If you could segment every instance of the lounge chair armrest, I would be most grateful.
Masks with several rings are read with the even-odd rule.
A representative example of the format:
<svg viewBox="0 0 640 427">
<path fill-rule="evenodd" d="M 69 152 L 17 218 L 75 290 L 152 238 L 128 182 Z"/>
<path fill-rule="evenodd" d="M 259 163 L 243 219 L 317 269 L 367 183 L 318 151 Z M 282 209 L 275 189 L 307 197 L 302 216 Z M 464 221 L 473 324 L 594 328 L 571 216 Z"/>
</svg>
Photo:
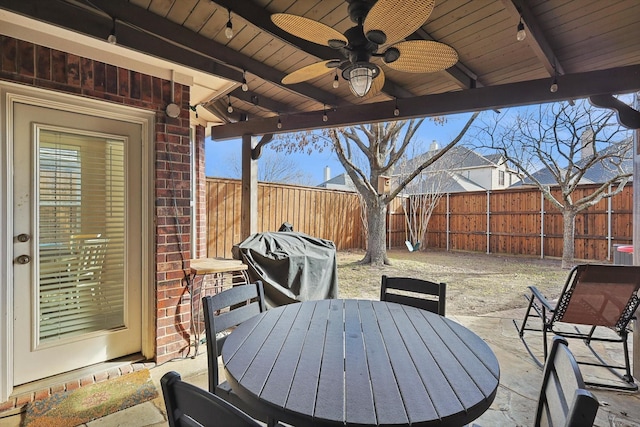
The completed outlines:
<svg viewBox="0 0 640 427">
<path fill-rule="evenodd" d="M 534 286 L 527 287 L 531 290 L 532 294 L 532 298 L 534 298 L 538 300 L 549 312 L 553 312 L 554 308 L 539 290 Z"/>
</svg>

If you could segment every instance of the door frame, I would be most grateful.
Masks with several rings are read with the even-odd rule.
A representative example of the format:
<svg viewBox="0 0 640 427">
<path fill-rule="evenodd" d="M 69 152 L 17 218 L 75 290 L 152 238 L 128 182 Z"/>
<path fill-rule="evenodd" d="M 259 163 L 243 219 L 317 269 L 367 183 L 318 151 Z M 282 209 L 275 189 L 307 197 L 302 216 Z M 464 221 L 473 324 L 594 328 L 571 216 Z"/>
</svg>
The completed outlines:
<svg viewBox="0 0 640 427">
<path fill-rule="evenodd" d="M 4 130 L 0 135 L 0 231 L 0 259 L 0 402 L 7 401 L 13 390 L 13 260 L 17 255 L 13 253 L 14 232 L 13 227 L 13 111 L 15 103 L 22 103 L 74 113 L 78 113 L 139 124 L 142 130 L 142 195 L 142 275 L 141 279 L 142 353 L 145 358 L 154 358 L 155 346 L 154 302 L 155 298 L 154 274 L 155 270 L 153 244 L 155 240 L 153 215 L 154 201 L 153 181 L 154 169 L 154 146 L 155 112 L 76 96 L 12 83 L 0 81 L 0 129 Z"/>
</svg>

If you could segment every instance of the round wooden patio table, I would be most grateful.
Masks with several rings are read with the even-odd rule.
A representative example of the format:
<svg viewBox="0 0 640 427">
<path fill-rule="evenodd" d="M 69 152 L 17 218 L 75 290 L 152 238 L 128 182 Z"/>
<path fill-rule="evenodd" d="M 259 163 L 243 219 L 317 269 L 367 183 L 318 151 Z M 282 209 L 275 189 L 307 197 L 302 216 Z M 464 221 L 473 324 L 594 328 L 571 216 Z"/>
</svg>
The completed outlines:
<svg viewBox="0 0 640 427">
<path fill-rule="evenodd" d="M 243 323 L 228 336 L 221 352 L 227 378 L 233 389 L 242 399 L 277 420 L 297 426 L 360 425 L 367 426 L 460 426 L 471 422 L 488 409 L 494 399 L 499 381 L 499 364 L 493 352 L 481 338 L 463 326 L 442 316 L 412 307 L 386 302 L 366 300 L 320 300 L 293 304 L 271 309 Z"/>
</svg>

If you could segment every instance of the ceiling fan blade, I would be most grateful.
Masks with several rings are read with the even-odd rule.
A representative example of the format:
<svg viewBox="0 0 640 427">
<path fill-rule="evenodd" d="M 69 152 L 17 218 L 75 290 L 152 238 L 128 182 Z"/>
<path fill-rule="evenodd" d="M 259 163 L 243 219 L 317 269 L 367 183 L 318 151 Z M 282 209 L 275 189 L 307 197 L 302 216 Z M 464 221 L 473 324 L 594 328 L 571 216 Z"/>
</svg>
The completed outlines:
<svg viewBox="0 0 640 427">
<path fill-rule="evenodd" d="M 378 76 L 373 79 L 371 87 L 368 93 L 360 99 L 369 99 L 375 96 L 381 92 L 385 82 L 385 75 L 382 69 L 380 67 Z"/>
<path fill-rule="evenodd" d="M 282 84 L 293 84 L 303 82 L 323 75 L 330 72 L 335 69 L 335 64 L 339 64 L 339 61 L 333 60 L 328 60 L 326 61 L 318 62 L 301 68 L 285 76 L 282 80 Z"/>
<path fill-rule="evenodd" d="M 421 27 L 431 14 L 434 7 L 435 0 L 378 0 L 373 6 L 366 17 L 364 23 L 364 34 L 371 40 L 380 44 L 390 44 L 395 43 L 405 38 Z M 386 40 L 380 43 L 375 36 L 368 34 L 373 31 L 376 32 L 383 32 L 386 36 Z"/>
<path fill-rule="evenodd" d="M 426 73 L 440 71 L 453 66 L 458 60 L 457 52 L 451 47 L 443 43 L 432 41 L 416 40 L 401 42 L 391 47 L 399 50 L 399 56 L 397 60 L 386 64 L 389 67 L 399 71 L 418 73 Z"/>
<path fill-rule="evenodd" d="M 326 25 L 310 19 L 294 15 L 281 13 L 271 14 L 271 19 L 276 26 L 289 33 L 305 40 L 325 46 L 338 47 L 342 47 L 347 45 L 348 41 L 345 36 L 336 30 Z"/>
</svg>

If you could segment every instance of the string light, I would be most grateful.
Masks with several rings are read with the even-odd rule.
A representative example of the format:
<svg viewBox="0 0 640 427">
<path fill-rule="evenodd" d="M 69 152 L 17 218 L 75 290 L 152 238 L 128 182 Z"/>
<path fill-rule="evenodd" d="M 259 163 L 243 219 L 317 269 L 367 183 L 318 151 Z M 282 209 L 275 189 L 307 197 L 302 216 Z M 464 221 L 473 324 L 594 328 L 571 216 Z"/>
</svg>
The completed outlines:
<svg viewBox="0 0 640 427">
<path fill-rule="evenodd" d="M 554 76 L 552 82 L 551 86 L 550 87 L 550 92 L 555 93 L 558 91 L 558 85 L 556 76 Z"/>
<path fill-rule="evenodd" d="M 281 119 L 279 114 L 278 113 L 278 117 L 277 126 L 276 124 L 277 128 L 277 129 L 281 129 L 282 128 L 282 124 Z"/>
<path fill-rule="evenodd" d="M 339 86 L 339 78 L 337 72 L 336 72 L 332 85 L 334 89 L 337 89 Z"/>
<path fill-rule="evenodd" d="M 520 16 L 520 20 L 517 29 L 516 37 L 517 41 L 523 41 L 526 37 L 527 36 L 524 25 L 521 17 Z"/>
<path fill-rule="evenodd" d="M 241 89 L 242 87 L 242 91 L 247 92 L 249 88 L 247 83 L 246 76 L 246 70 L 243 70 L 243 75 L 242 84 Z"/>
<path fill-rule="evenodd" d="M 327 104 L 323 105 L 323 112 L 322 121 L 327 123 L 328 119 L 326 108 L 326 105 Z"/>
<path fill-rule="evenodd" d="M 228 95 L 228 101 L 227 112 L 229 113 L 233 113 L 234 110 L 231 104 L 230 95 Z"/>
<path fill-rule="evenodd" d="M 395 108 L 393 113 L 395 117 L 399 116 L 400 112 L 398 105 L 397 98 L 395 98 Z"/>
<path fill-rule="evenodd" d="M 117 19 L 113 18 L 113 23 L 111 31 L 107 39 L 108 43 L 114 45 L 117 43 L 116 30 L 116 20 Z"/>
<path fill-rule="evenodd" d="M 225 35 L 227 39 L 231 39 L 232 38 L 234 34 L 232 25 L 231 20 L 231 11 L 232 10 L 228 9 L 228 21 L 226 25 L 225 31 Z"/>
</svg>

